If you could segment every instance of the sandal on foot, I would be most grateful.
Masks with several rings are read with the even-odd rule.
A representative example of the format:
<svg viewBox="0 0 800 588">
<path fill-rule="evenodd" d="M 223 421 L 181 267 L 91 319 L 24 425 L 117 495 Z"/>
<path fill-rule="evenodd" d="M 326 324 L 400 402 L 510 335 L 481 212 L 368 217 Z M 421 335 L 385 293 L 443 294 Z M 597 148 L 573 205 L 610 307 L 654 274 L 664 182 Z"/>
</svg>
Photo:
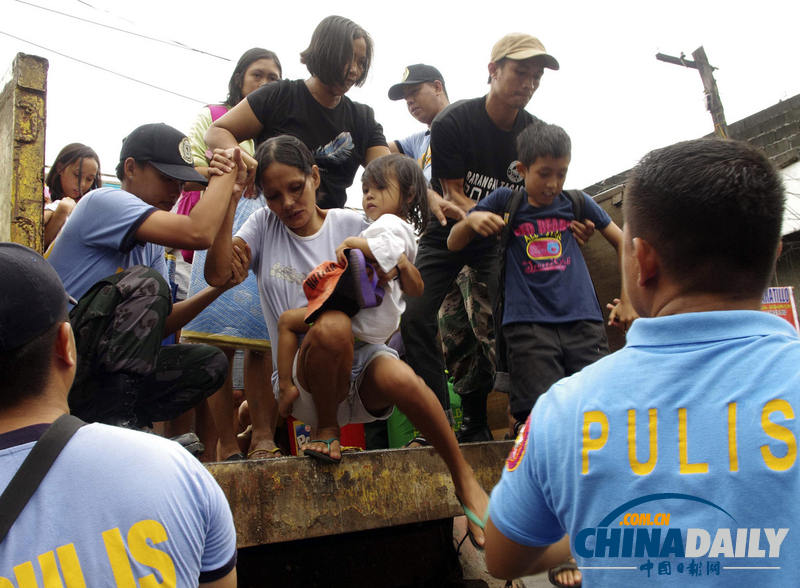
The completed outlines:
<svg viewBox="0 0 800 588">
<path fill-rule="evenodd" d="M 339 463 L 342 458 L 336 459 L 331 457 L 330 454 L 326 454 L 312 449 L 303 449 L 304 455 L 330 463 Z M 330 446 L 332 442 L 339 441 L 337 438 L 332 438 L 328 439 L 321 439 L 311 440 L 307 442 L 308 444 L 315 443 L 325 443 L 330 451 Z M 340 447 L 340 453 L 341 451 L 341 445 Z"/>
<path fill-rule="evenodd" d="M 422 436 L 416 436 L 404 445 L 403 448 L 412 448 L 411 445 L 417 443 L 421 447 L 427 447 L 430 445 L 426 438 Z"/>
<path fill-rule="evenodd" d="M 562 588 L 580 588 L 582 584 L 579 583 L 571 587 L 558 581 L 556 577 L 559 574 L 563 571 L 571 570 L 575 571 L 579 569 L 577 564 L 574 559 L 575 558 L 570 557 L 561 564 L 553 568 L 548 571 L 548 579 L 552 585 Z"/>
<path fill-rule="evenodd" d="M 462 508 L 468 520 L 478 526 L 482 530 L 484 530 L 489 517 L 489 512 L 488 505 L 483 519 L 481 519 L 473 512 L 457 497 Z M 472 544 L 477 550 L 481 551 L 485 548 L 479 545 L 475 539 L 473 534 L 468 525 L 467 528 L 467 534 Z"/>
<path fill-rule="evenodd" d="M 229 456 L 222 461 L 226 462 L 232 462 L 243 461 L 247 459 L 247 457 L 244 453 L 238 452 L 240 453 L 235 453 Z"/>
<path fill-rule="evenodd" d="M 257 449 L 248 453 L 247 455 L 247 459 L 254 460 L 262 460 L 273 459 L 285 456 L 279 447 L 276 447 L 272 449 Z"/>
</svg>

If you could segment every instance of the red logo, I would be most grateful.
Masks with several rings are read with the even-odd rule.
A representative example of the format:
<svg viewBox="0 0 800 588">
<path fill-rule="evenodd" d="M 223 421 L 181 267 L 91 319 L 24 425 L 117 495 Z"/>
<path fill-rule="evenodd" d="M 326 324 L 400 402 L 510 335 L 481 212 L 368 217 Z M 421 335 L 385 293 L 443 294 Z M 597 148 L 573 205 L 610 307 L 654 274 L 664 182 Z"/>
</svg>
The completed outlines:
<svg viewBox="0 0 800 588">
<path fill-rule="evenodd" d="M 506 467 L 509 472 L 514 471 L 520 464 L 525 454 L 528 442 L 530 423 L 530 414 L 521 430 L 509 455 L 506 461 Z"/>
</svg>

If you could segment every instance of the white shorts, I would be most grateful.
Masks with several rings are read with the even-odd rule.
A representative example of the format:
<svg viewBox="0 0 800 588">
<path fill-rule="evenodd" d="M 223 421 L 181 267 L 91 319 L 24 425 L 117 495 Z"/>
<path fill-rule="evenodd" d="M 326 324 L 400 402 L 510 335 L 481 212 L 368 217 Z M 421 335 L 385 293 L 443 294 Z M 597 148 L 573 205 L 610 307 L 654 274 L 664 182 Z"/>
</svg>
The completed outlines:
<svg viewBox="0 0 800 588">
<path fill-rule="evenodd" d="M 339 404 L 337 412 L 338 425 L 342 426 L 353 423 L 363 423 L 387 419 L 392 413 L 394 407 L 390 406 L 380 414 L 375 415 L 366 410 L 361 401 L 359 394 L 359 389 L 368 365 L 379 356 L 387 356 L 400 360 L 397 352 L 383 344 L 373 344 L 357 341 L 354 347 L 354 354 L 350 380 L 350 384 L 347 398 Z M 298 350 L 293 362 L 292 377 L 294 385 L 299 389 L 300 397 L 293 402 L 292 416 L 298 420 L 312 427 L 317 427 L 317 417 L 316 410 L 312 395 L 300 385 L 297 375 Z M 274 393 L 278 399 L 278 388 L 274 387 Z"/>
</svg>

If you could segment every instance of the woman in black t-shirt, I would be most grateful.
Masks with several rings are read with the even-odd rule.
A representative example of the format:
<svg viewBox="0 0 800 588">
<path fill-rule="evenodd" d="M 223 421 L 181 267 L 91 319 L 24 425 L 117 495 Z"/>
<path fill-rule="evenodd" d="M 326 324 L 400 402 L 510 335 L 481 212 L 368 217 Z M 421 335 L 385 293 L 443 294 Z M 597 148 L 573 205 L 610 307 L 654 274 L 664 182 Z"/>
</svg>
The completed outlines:
<svg viewBox="0 0 800 588">
<path fill-rule="evenodd" d="M 354 102 L 344 95 L 354 86 L 362 86 L 366 79 L 373 55 L 373 43 L 368 33 L 354 22 L 340 16 L 329 16 L 318 25 L 306 50 L 301 53 L 301 62 L 306 65 L 311 75 L 307 80 L 282 80 L 264 86 L 252 93 L 228 113 L 213 123 L 206 133 L 205 141 L 210 147 L 230 148 L 245 140 L 253 138 L 259 143 L 273 136 L 288 134 L 298 137 L 312 152 L 322 175 L 318 203 L 321 208 L 343 207 L 346 201 L 346 190 L 352 183 L 359 166 L 365 166 L 375 158 L 389 153 L 382 127 L 375 120 L 373 110 L 368 106 Z M 249 156 L 246 160 L 250 174 L 255 173 L 255 161 Z"/>
</svg>

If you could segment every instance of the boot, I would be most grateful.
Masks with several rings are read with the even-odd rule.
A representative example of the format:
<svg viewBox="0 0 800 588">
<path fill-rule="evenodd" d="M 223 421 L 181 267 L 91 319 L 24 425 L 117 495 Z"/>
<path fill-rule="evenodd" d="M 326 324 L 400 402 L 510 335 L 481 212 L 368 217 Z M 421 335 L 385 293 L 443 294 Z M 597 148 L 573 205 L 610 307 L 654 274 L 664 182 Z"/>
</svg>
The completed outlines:
<svg viewBox="0 0 800 588">
<path fill-rule="evenodd" d="M 462 425 L 456 433 L 457 442 L 462 443 L 492 441 L 493 438 L 487 422 L 487 394 L 480 392 L 474 392 L 470 394 L 461 396 L 463 416 Z"/>
<path fill-rule="evenodd" d="M 137 392 L 140 388 L 142 377 L 125 373 L 105 373 L 98 376 L 99 387 L 95 403 L 95 422 L 136 430 L 140 430 L 145 427 L 153 427 L 151 423 L 134 408 L 137 398 Z"/>
</svg>

